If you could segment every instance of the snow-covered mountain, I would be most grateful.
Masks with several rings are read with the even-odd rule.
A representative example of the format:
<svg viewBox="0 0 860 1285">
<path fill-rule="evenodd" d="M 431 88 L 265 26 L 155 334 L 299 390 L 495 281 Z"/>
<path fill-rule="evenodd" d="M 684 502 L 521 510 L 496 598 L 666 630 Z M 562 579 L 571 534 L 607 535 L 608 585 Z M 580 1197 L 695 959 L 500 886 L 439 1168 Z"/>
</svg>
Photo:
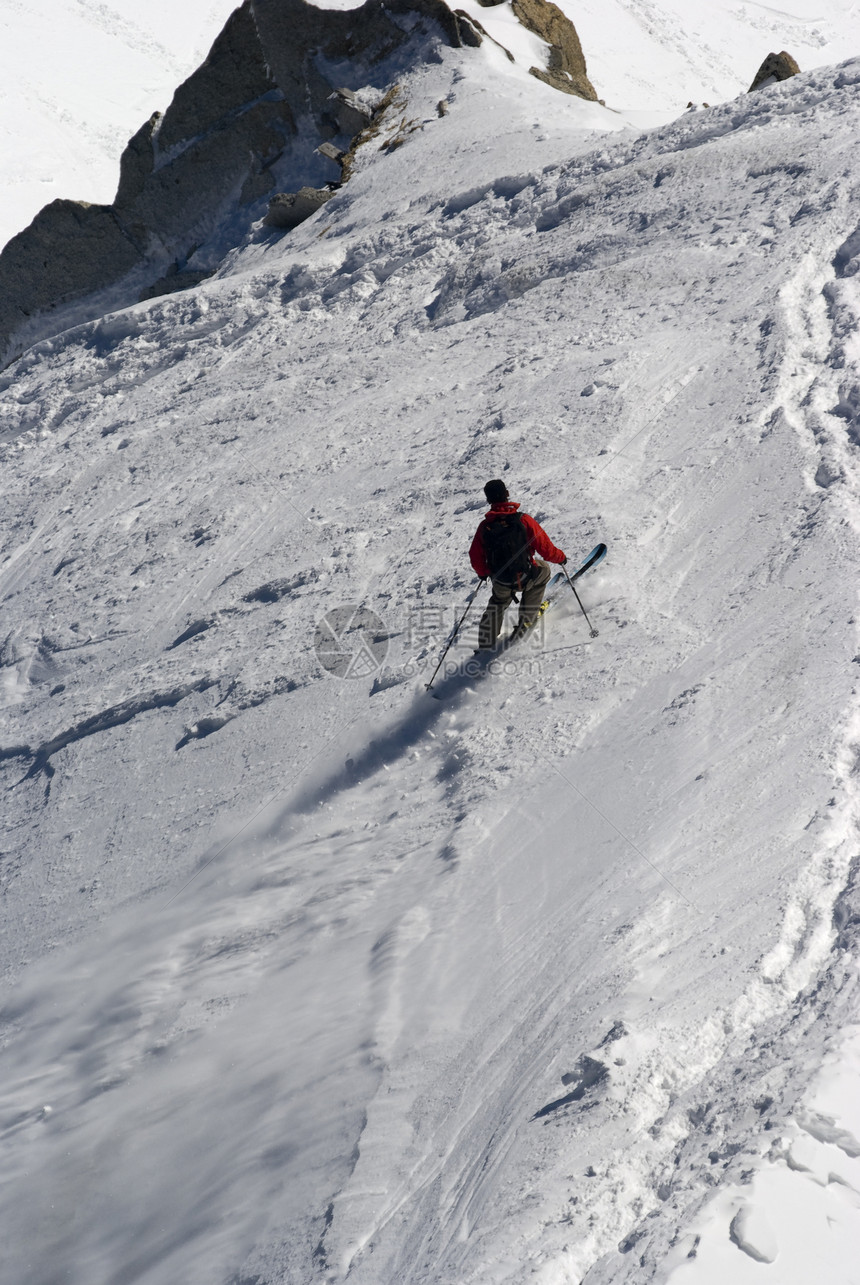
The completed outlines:
<svg viewBox="0 0 860 1285">
<path fill-rule="evenodd" d="M 165 0 L 149 0 L 144 9 L 129 0 L 106 0 L 98 5 L 72 4 L 59 6 L 49 0 L 18 0 L 0 11 L 0 103 L 0 161 L 6 182 L 0 221 L 0 246 L 24 228 L 47 201 L 61 197 L 108 203 L 116 191 L 119 158 L 126 142 L 153 111 L 166 109 L 175 87 L 199 63 L 235 0 L 186 0 L 180 7 Z M 573 20 L 582 39 L 594 85 L 612 108 L 669 119 L 690 101 L 723 101 L 748 86 L 758 61 L 769 48 L 789 48 L 805 71 L 853 56 L 860 45 L 860 12 L 851 0 L 796 0 L 778 7 L 723 0 L 695 3 L 685 0 L 564 0 L 559 7 Z M 482 10 L 478 0 L 463 0 L 465 10 L 511 26 L 509 6 Z M 330 0 L 325 8 L 354 8 L 355 0 Z"/>
<path fill-rule="evenodd" d="M 333 199 L 292 233 L 255 225 L 202 286 L 121 309 L 39 342 L 0 376 L 3 501 L 0 754 L 6 801 L 0 872 L 4 893 L 2 1278 L 21 1283 L 469 1285 L 851 1281 L 860 1243 L 857 1000 L 856 566 L 860 533 L 857 117 L 860 59 L 820 69 L 641 133 L 608 108 L 550 90 L 491 41 L 459 50 L 431 37 Z M 476 584 L 465 558 L 490 476 L 500 476 L 575 563 L 602 539 L 610 554 L 580 585 L 594 640 L 571 594 L 557 602 L 542 631 L 483 671 L 470 664 L 479 599 L 430 696 L 423 685 Z M 336 671 L 324 643 L 361 609 Z"/>
</svg>

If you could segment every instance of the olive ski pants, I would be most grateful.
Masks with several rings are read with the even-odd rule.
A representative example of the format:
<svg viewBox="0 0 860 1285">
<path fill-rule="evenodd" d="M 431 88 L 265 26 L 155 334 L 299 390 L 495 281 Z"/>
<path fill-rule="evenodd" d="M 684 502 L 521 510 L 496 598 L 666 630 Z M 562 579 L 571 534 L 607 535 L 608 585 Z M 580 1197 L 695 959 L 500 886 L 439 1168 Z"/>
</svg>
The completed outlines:
<svg viewBox="0 0 860 1285">
<path fill-rule="evenodd" d="M 483 648 L 490 648 L 494 646 L 501 629 L 505 611 L 511 602 L 517 588 L 493 580 L 491 597 L 480 621 L 478 635 L 478 647 Z M 521 593 L 518 626 L 525 626 L 531 623 L 537 618 L 546 586 L 550 578 L 550 567 L 542 561 L 536 561 L 532 577 L 526 584 Z"/>
</svg>

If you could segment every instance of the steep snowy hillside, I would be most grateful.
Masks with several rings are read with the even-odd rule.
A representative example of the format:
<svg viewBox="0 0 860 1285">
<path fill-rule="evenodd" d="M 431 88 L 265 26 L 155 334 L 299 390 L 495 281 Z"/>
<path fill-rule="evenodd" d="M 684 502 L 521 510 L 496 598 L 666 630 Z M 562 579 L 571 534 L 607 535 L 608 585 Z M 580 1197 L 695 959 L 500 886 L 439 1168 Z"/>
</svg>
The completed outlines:
<svg viewBox="0 0 860 1285">
<path fill-rule="evenodd" d="M 821 1280 L 850 1280 L 859 1245 L 857 1128 L 846 1105 L 857 1003 L 856 571 L 860 525 L 856 130 L 860 61 L 818 71 L 645 134 L 608 134 L 612 113 L 554 95 L 492 47 L 447 51 L 402 81 L 402 107 L 357 157 L 354 176 L 317 215 L 290 234 L 257 228 L 202 287 L 111 314 L 37 345 L 0 377 L 3 520 L 0 764 L 5 788 L 2 1115 L 6 1156 L 0 1198 L 4 1278 L 18 1282 L 429 1285 L 582 1282 L 809 1280 L 791 1237 L 802 1237 Z M 465 558 L 490 476 L 500 476 L 575 562 L 602 538 L 610 555 L 580 586 L 598 637 L 591 639 L 571 594 L 547 618 L 545 632 L 478 674 L 470 663 L 477 609 L 432 697 L 423 685 L 475 582 Z M 323 617 L 343 606 L 379 616 L 347 678 L 322 666 Z"/>
<path fill-rule="evenodd" d="M 105 0 L 99 4 L 59 3 L 54 0 L 17 0 L 0 8 L 0 159 L 4 196 L 0 219 L 0 247 L 29 223 L 43 205 L 58 197 L 110 202 L 116 190 L 120 155 L 129 138 L 154 110 L 166 107 L 176 85 L 198 65 L 234 5 L 234 0 L 184 0 L 180 6 L 165 0 Z"/>
<path fill-rule="evenodd" d="M 856 56 L 860 48 L 860 8 L 851 0 L 787 0 L 775 6 L 755 0 L 614 0 L 559 0 L 559 7 L 575 21 L 587 55 L 590 73 L 602 96 L 617 109 L 681 110 L 688 101 L 718 103 L 748 88 L 759 62 L 770 49 L 790 51 L 804 71 Z"/>
</svg>

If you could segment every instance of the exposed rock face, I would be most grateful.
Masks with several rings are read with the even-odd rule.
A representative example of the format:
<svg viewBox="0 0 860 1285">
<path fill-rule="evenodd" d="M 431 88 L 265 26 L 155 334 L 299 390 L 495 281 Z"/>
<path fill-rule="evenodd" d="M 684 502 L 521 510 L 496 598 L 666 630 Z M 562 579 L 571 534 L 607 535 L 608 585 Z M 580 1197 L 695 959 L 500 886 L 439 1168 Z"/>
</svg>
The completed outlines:
<svg viewBox="0 0 860 1285">
<path fill-rule="evenodd" d="M 586 63 L 578 36 L 572 23 L 559 8 L 548 0 L 512 0 L 512 9 L 520 23 L 550 45 L 549 61 L 546 69 L 530 67 L 531 74 L 555 88 L 590 101 L 597 101 L 597 94 L 587 76 Z"/>
<path fill-rule="evenodd" d="M 176 91 L 159 130 L 158 150 L 164 153 L 219 126 L 230 112 L 241 112 L 278 86 L 268 68 L 257 30 L 252 4 L 246 2 L 231 14 L 204 62 Z"/>
<path fill-rule="evenodd" d="M 267 226 L 290 229 L 296 226 L 314 214 L 333 194 L 332 189 L 321 189 L 302 187 L 296 194 L 280 193 L 271 198 L 266 217 L 264 221 Z"/>
<path fill-rule="evenodd" d="M 156 112 L 138 131 L 129 142 L 120 160 L 120 177 L 115 203 L 125 206 L 130 205 L 143 189 L 154 168 L 154 137 L 163 119 L 162 113 Z"/>
<path fill-rule="evenodd" d="M 486 39 L 490 39 L 504 53 L 511 62 L 515 61 L 511 52 L 491 36 L 477 19 L 458 8 L 455 12 L 461 21 L 461 30 L 471 29 L 474 35 L 474 44 L 479 45 Z"/>
<path fill-rule="evenodd" d="M 758 71 L 752 83 L 748 92 L 752 92 L 777 82 L 787 79 L 800 72 L 800 67 L 792 56 L 785 51 L 778 53 L 772 53 L 768 54 Z"/>
<path fill-rule="evenodd" d="M 34 313 L 52 307 L 57 303 L 104 287 L 127 274 L 142 261 L 143 249 L 122 226 L 111 207 L 66 200 L 56 200 L 42 209 L 28 228 L 9 243 L 0 257 L 0 353 L 8 341 L 8 336 Z"/>
<path fill-rule="evenodd" d="M 345 11 L 323 10 L 301 0 L 246 0 L 251 6 L 264 59 L 278 87 L 289 103 L 309 103 L 314 120 L 332 135 L 336 127 L 329 98 L 336 87 L 325 78 L 328 65 L 349 63 L 366 73 L 415 41 L 435 31 L 452 47 L 464 44 L 459 20 L 442 0 L 367 0 L 361 8 Z M 411 30 L 405 31 L 395 18 L 411 14 Z"/>
<path fill-rule="evenodd" d="M 268 169 L 297 133 L 296 115 L 270 75 L 256 29 L 250 0 L 230 16 L 203 64 L 177 90 L 164 118 L 153 117 L 132 139 L 121 162 L 120 184 L 112 207 L 119 220 L 148 254 L 162 250 L 162 260 L 187 256 L 190 245 L 203 243 L 223 216 L 225 203 L 251 204 L 272 190 L 274 184 Z"/>
<path fill-rule="evenodd" d="M 333 112 L 341 132 L 352 137 L 356 135 L 369 125 L 372 117 L 372 110 L 362 102 L 357 95 L 350 90 L 342 87 L 336 90 L 334 94 L 330 96 L 330 101 L 333 105 Z"/>
<path fill-rule="evenodd" d="M 329 140 L 320 144 L 316 151 L 321 155 L 341 166 L 346 153 L 334 143 Z"/>
</svg>

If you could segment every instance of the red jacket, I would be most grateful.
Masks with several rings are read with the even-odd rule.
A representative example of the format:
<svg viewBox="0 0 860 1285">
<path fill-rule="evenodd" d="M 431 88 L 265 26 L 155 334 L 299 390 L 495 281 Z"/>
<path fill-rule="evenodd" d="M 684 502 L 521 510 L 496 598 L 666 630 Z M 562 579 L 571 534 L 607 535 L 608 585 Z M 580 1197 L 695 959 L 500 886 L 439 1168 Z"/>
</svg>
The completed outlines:
<svg viewBox="0 0 860 1285">
<path fill-rule="evenodd" d="M 519 509 L 519 504 L 510 501 L 493 504 L 476 531 L 470 550 L 469 555 L 472 566 L 478 576 L 484 578 L 491 574 L 484 554 L 483 535 L 486 524 L 492 522 L 495 516 L 513 513 Z M 524 513 L 520 515 L 529 539 L 529 551 L 532 556 L 536 553 L 549 562 L 559 564 L 565 560 L 565 554 L 553 544 L 542 528 L 530 515 Z"/>
</svg>

